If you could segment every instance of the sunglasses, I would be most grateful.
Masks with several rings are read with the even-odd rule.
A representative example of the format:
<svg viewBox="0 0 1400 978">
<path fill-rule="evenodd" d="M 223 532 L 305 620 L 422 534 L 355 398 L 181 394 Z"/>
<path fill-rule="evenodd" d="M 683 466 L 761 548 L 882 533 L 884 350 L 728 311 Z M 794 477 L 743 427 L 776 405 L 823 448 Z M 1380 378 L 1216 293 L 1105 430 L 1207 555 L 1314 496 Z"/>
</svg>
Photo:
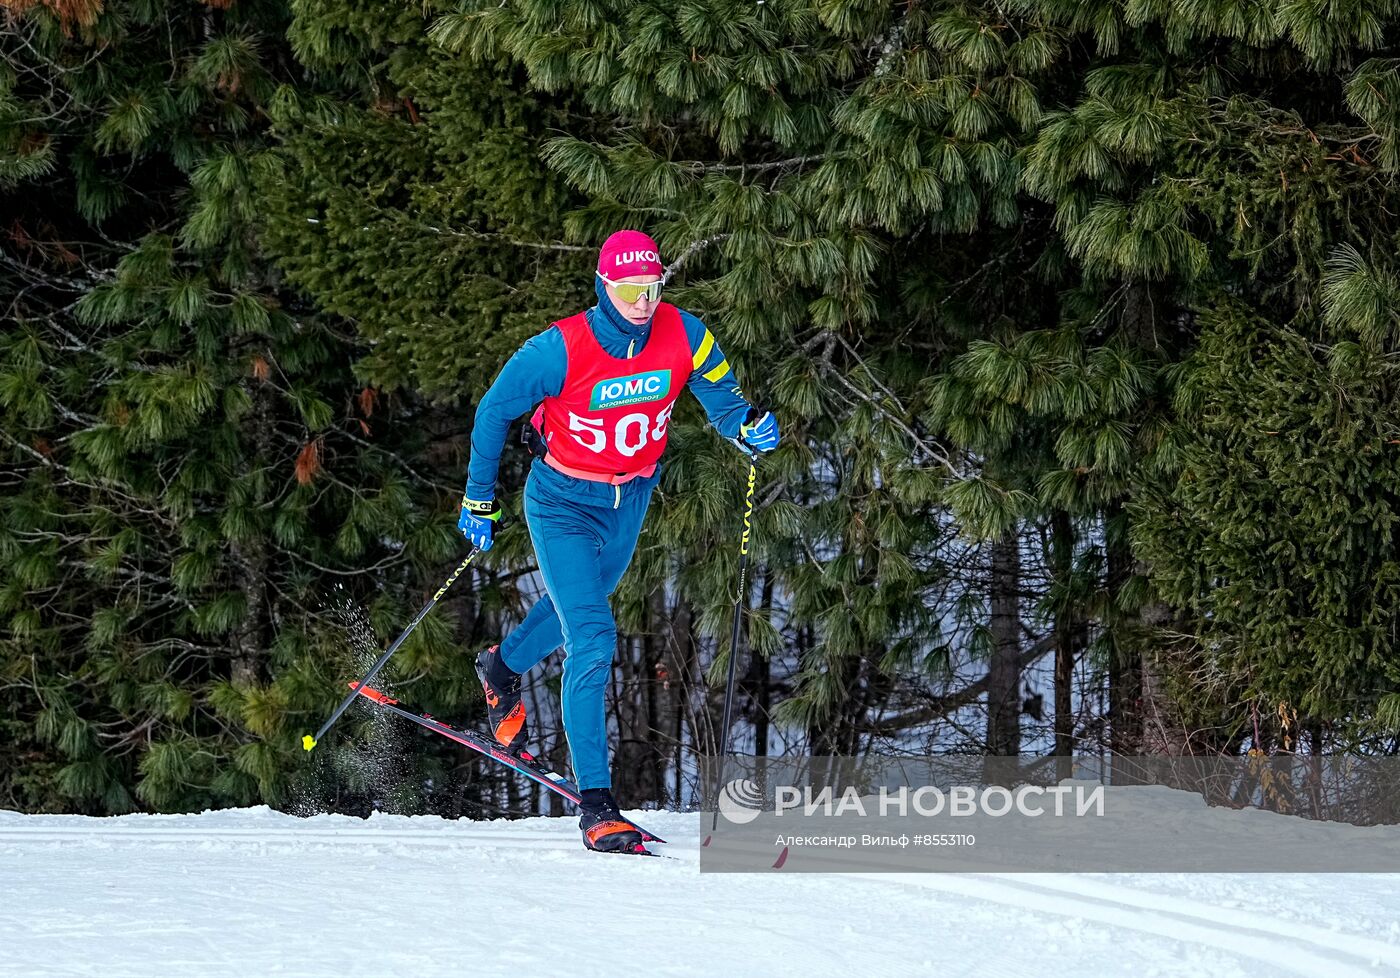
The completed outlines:
<svg viewBox="0 0 1400 978">
<path fill-rule="evenodd" d="M 621 301 L 628 304 L 634 303 L 644 296 L 649 300 L 654 302 L 658 300 L 661 294 L 663 281 L 644 284 L 621 282 L 615 282 L 598 272 L 598 277 L 606 284 L 612 287 Z"/>
</svg>

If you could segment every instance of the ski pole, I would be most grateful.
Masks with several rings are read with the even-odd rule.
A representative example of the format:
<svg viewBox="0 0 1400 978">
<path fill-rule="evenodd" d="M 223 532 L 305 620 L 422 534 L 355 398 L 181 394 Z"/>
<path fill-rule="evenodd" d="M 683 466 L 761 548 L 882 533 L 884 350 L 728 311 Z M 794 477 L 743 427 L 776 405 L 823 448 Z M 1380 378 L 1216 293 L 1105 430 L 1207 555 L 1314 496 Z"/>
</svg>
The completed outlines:
<svg viewBox="0 0 1400 978">
<path fill-rule="evenodd" d="M 403 642 L 435 605 L 462 572 L 481 551 L 474 547 L 431 598 L 424 605 L 407 626 L 379 657 L 348 696 L 339 705 L 330 717 L 314 735 L 305 735 L 303 739 L 303 750 L 310 752 L 351 703 L 360 695 L 359 689 L 371 681 Z"/>
<path fill-rule="evenodd" d="M 716 776 L 716 795 L 718 791 L 718 782 L 724 758 L 728 751 L 728 743 L 736 676 L 742 610 L 747 590 L 747 568 L 756 476 L 756 461 L 751 457 L 749 467 L 740 551 L 739 582 L 735 598 L 729 662 Z"/>
</svg>

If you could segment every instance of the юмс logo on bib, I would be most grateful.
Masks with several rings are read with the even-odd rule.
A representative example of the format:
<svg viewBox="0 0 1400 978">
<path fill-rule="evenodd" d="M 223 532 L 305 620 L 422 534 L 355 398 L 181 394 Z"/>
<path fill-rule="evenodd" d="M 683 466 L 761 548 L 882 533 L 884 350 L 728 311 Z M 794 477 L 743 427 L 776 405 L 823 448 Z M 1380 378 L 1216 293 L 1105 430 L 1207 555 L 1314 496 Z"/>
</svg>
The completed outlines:
<svg viewBox="0 0 1400 978">
<path fill-rule="evenodd" d="M 671 371 L 666 369 L 601 381 L 594 386 L 590 400 L 590 410 L 596 410 L 641 403 L 663 399 L 669 392 Z"/>
</svg>

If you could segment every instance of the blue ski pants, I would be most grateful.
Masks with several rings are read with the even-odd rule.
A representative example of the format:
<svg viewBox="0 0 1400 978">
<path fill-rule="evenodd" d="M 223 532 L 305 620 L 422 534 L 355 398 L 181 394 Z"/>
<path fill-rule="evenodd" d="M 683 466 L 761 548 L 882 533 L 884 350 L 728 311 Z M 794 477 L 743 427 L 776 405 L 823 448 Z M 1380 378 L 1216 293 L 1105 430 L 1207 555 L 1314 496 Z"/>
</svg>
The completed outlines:
<svg viewBox="0 0 1400 978">
<path fill-rule="evenodd" d="M 532 606 L 522 623 L 505 637 L 500 648 L 503 663 L 518 674 L 527 672 L 562 645 L 566 653 L 563 667 L 562 716 L 578 789 L 612 786 L 604 699 L 617 646 L 616 627 L 608 599 L 630 563 L 659 472 L 617 486 L 572 478 L 537 460 L 533 465 L 525 489 L 525 515 L 547 593 Z"/>
</svg>

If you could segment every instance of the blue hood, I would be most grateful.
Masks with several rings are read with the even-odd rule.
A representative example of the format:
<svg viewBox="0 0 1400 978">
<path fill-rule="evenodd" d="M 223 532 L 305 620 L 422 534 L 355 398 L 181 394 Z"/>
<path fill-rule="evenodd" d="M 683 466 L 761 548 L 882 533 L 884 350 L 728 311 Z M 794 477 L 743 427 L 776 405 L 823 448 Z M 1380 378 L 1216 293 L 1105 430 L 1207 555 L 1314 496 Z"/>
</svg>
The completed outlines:
<svg viewBox="0 0 1400 978">
<path fill-rule="evenodd" d="M 606 292 L 606 287 L 601 279 L 595 275 L 595 293 L 598 305 L 589 310 L 589 322 L 595 336 L 606 352 L 618 358 L 625 358 L 629 345 L 636 340 L 636 350 L 644 345 L 649 336 L 651 320 L 644 324 L 634 324 L 618 313 Z"/>
</svg>

